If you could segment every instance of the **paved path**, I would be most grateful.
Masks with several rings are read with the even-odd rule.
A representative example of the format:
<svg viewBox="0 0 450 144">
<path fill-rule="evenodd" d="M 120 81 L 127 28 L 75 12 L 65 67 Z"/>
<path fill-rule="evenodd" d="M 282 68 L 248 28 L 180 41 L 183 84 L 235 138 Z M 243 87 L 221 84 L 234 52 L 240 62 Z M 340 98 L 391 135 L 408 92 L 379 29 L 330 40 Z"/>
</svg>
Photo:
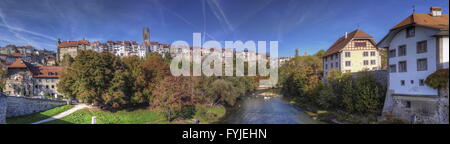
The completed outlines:
<svg viewBox="0 0 450 144">
<path fill-rule="evenodd" d="M 66 111 L 51 117 L 52 118 L 50 118 L 36 122 L 32 123 L 33 124 L 39 124 L 54 120 L 62 118 L 75 112 L 84 108 L 88 107 L 90 107 L 84 104 L 79 104 L 70 109 Z"/>
</svg>

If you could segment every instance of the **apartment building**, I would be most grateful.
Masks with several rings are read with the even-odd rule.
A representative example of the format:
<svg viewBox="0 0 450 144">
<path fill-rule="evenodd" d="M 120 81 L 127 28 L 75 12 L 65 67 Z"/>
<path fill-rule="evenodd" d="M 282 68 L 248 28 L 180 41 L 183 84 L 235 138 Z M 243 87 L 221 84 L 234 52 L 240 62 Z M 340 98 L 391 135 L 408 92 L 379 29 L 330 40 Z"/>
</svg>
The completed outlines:
<svg viewBox="0 0 450 144">
<path fill-rule="evenodd" d="M 439 107 L 439 90 L 427 86 L 424 81 L 432 73 L 440 69 L 448 69 L 449 53 L 449 42 L 448 35 L 449 21 L 448 14 L 442 14 L 442 9 L 438 7 L 430 7 L 430 14 L 418 14 L 414 13 L 390 29 L 389 33 L 383 38 L 377 46 L 381 48 L 387 49 L 388 53 L 389 76 L 388 81 L 388 90 L 383 111 L 385 113 L 390 113 L 399 118 L 412 122 L 422 122 L 426 123 L 431 122 L 435 122 L 440 123 L 440 115 L 438 111 Z M 448 96 L 447 98 L 447 120 L 448 124 Z"/>
<path fill-rule="evenodd" d="M 329 71 L 333 69 L 339 70 L 344 73 L 350 73 L 357 72 L 365 70 L 377 70 L 381 69 L 381 57 L 378 50 L 375 45 L 376 43 L 373 38 L 373 37 L 366 33 L 358 29 L 350 33 L 345 33 L 345 35 L 339 38 L 325 53 L 323 57 L 323 62 L 324 76 L 326 76 Z"/>
</svg>

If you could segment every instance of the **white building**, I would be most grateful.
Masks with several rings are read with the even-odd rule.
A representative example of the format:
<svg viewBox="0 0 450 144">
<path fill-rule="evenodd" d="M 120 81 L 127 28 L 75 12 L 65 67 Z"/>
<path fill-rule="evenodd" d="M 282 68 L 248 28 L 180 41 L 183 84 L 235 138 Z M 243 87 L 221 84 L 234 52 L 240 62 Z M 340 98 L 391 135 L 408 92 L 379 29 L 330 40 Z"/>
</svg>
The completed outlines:
<svg viewBox="0 0 450 144">
<path fill-rule="evenodd" d="M 449 48 L 448 30 L 449 26 L 448 14 L 442 14 L 441 8 L 436 7 L 432 7 L 429 14 L 412 14 L 391 29 L 387 35 L 376 45 L 380 48 L 386 48 L 388 53 L 388 67 L 389 75 L 388 90 L 383 113 L 390 113 L 397 117 L 414 122 L 420 121 L 427 118 L 419 116 L 424 114 L 433 117 L 435 113 L 436 102 L 438 97 L 438 90 L 427 86 L 424 82 L 427 77 L 438 69 L 448 68 Z"/>
</svg>

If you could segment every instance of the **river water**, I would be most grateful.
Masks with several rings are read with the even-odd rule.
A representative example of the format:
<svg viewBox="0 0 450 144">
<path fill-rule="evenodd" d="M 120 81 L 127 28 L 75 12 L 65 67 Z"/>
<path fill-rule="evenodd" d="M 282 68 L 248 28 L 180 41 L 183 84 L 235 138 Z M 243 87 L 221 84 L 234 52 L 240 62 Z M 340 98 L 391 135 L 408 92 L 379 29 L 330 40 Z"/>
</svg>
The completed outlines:
<svg viewBox="0 0 450 144">
<path fill-rule="evenodd" d="M 302 110 L 302 109 L 290 104 L 282 97 L 273 97 L 269 99 L 265 99 L 263 95 L 257 94 L 252 94 L 242 97 L 238 101 L 232 108 L 228 108 L 226 114 L 219 123 L 232 124 L 318 124 L 323 122 L 314 120 Z"/>
</svg>

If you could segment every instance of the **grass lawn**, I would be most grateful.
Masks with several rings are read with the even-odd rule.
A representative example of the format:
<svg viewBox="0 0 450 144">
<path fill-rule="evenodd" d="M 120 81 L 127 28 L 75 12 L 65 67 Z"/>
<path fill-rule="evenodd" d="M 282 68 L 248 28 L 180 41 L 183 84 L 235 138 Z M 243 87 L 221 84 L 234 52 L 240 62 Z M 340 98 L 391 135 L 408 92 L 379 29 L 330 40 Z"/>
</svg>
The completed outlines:
<svg viewBox="0 0 450 144">
<path fill-rule="evenodd" d="M 30 114 L 22 116 L 14 117 L 6 119 L 6 123 L 9 124 L 31 124 L 31 123 L 46 119 L 65 111 L 70 109 L 74 106 L 70 105 L 66 105 L 58 107 L 46 111 Z"/>
<path fill-rule="evenodd" d="M 201 124 L 205 124 L 212 123 L 217 121 L 225 115 L 226 111 L 226 109 L 222 106 L 210 106 L 200 105 L 196 105 L 196 112 L 194 116 L 194 119 L 199 119 Z"/>
<path fill-rule="evenodd" d="M 191 119 L 187 120 L 177 120 L 170 122 L 167 121 L 164 115 L 157 110 L 153 109 L 140 109 L 132 111 L 128 111 L 124 110 L 115 112 L 106 111 L 98 109 L 82 109 L 68 116 L 62 118 L 58 120 L 50 121 L 44 124 L 90 124 L 92 116 L 96 116 L 97 120 L 97 124 L 185 124 L 194 123 Z M 198 119 L 203 123 L 210 123 L 217 120 L 225 114 L 225 108 L 217 106 L 203 106 L 199 105 L 196 107 L 197 111 L 193 118 Z"/>
<path fill-rule="evenodd" d="M 96 116 L 97 120 L 97 124 L 137 124 L 160 123 L 164 123 L 165 119 L 163 115 L 158 112 L 151 110 L 143 109 L 131 111 L 129 112 L 125 110 L 116 112 L 111 112 L 98 109 L 82 109 L 58 120 L 50 121 L 44 124 L 90 124 L 92 116 Z"/>
</svg>

